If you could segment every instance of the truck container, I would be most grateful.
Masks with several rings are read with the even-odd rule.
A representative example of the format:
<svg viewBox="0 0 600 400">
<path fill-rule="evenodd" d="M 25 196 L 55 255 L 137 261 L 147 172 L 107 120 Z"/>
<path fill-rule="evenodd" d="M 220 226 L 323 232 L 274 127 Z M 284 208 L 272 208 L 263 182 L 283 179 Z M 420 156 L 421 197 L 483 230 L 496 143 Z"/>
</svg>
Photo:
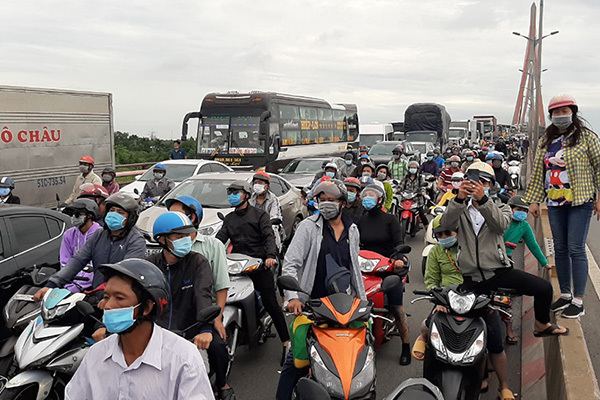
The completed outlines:
<svg viewBox="0 0 600 400">
<path fill-rule="evenodd" d="M 405 111 L 404 118 L 404 129 L 408 141 L 411 131 L 435 131 L 437 134 L 434 145 L 442 149 L 447 145 L 448 141 L 449 129 L 451 118 L 443 105 L 432 103 L 418 103 L 410 105 Z"/>
</svg>

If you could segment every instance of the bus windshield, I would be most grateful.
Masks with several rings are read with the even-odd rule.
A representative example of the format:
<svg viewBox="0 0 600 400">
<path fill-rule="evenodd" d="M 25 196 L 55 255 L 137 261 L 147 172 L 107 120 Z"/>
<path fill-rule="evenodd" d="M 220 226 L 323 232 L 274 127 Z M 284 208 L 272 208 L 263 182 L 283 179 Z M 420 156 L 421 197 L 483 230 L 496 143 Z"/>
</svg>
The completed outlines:
<svg viewBox="0 0 600 400">
<path fill-rule="evenodd" d="M 212 153 L 217 149 L 220 154 L 236 154 L 240 153 L 249 154 L 259 154 L 264 153 L 263 145 L 259 139 L 259 134 L 260 110 L 256 109 L 242 110 L 238 113 L 231 109 L 223 113 L 213 112 L 203 115 L 200 134 L 201 136 L 200 153 Z"/>
<path fill-rule="evenodd" d="M 437 133 L 433 131 L 414 131 L 412 132 L 407 132 L 406 135 L 407 140 L 411 142 L 435 142 L 436 140 Z"/>
</svg>

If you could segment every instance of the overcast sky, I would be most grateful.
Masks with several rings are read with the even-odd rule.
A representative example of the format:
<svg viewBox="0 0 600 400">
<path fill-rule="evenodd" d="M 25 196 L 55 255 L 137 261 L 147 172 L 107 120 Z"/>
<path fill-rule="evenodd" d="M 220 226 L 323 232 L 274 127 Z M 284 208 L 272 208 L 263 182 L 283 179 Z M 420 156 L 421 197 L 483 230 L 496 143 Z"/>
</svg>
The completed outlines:
<svg viewBox="0 0 600 400">
<path fill-rule="evenodd" d="M 374 0 L 234 1 L 142 1 L 20 0 L 0 3 L 0 38 L 0 84 L 113 92 L 115 129 L 148 136 L 152 132 L 163 138 L 179 137 L 183 115 L 198 108 L 206 92 L 260 90 L 320 97 L 332 102 L 357 103 L 361 123 L 402 121 L 405 108 L 413 102 L 437 102 L 445 105 L 453 119 L 465 119 L 477 114 L 495 114 L 502 123 L 511 123 L 527 41 L 511 34 L 515 30 L 527 35 L 531 2 L 522 0 L 471 1 L 433 0 Z M 543 42 L 543 92 L 545 106 L 552 95 L 565 92 L 576 96 L 582 113 L 596 130 L 600 125 L 600 87 L 598 75 L 600 62 L 600 0 L 545 1 L 544 32 L 561 31 Z"/>
</svg>

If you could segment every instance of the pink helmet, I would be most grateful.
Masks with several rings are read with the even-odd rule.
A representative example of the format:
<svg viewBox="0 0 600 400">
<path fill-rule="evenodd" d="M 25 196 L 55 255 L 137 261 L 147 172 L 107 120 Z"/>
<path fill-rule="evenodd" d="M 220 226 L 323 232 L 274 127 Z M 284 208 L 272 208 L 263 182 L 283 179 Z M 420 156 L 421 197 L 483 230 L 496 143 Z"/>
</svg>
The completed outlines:
<svg viewBox="0 0 600 400">
<path fill-rule="evenodd" d="M 566 106 L 574 107 L 574 110 L 577 111 L 578 110 L 578 106 L 574 97 L 570 95 L 566 94 L 563 94 L 552 97 L 548 106 L 548 113 L 555 109 Z"/>
</svg>

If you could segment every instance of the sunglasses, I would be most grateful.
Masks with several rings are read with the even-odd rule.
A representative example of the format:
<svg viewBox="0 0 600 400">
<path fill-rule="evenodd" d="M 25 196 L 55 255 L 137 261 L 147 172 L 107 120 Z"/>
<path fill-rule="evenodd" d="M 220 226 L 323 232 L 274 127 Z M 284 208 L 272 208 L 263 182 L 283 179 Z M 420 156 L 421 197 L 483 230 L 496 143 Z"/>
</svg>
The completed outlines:
<svg viewBox="0 0 600 400">
<path fill-rule="evenodd" d="M 227 195 L 233 194 L 237 194 L 241 191 L 238 189 L 227 189 L 226 191 Z"/>
</svg>

